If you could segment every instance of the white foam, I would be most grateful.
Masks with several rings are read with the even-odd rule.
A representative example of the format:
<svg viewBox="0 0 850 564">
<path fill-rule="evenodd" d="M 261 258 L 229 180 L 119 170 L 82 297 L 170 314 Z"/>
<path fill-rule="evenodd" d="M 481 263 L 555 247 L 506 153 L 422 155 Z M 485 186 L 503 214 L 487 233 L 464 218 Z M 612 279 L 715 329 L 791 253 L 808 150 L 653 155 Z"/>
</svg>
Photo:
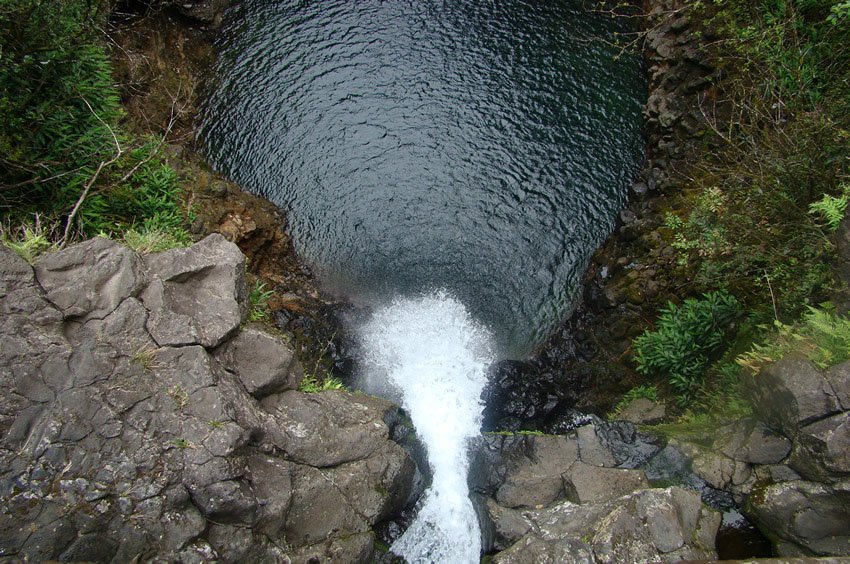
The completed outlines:
<svg viewBox="0 0 850 564">
<path fill-rule="evenodd" d="M 443 292 L 415 299 L 398 300 L 376 312 L 360 331 L 364 351 L 365 377 L 371 390 L 386 388 L 385 383 L 394 388 L 401 403 L 409 413 L 419 437 L 426 446 L 433 473 L 433 483 L 424 495 L 416 518 L 407 531 L 392 545 L 391 550 L 411 563 L 478 563 L 481 551 L 480 528 L 469 495 L 467 483 L 469 439 L 479 434 L 482 414 L 481 393 L 484 387 L 487 367 L 491 362 L 491 340 L 489 334 L 472 320 L 463 305 Z"/>
</svg>

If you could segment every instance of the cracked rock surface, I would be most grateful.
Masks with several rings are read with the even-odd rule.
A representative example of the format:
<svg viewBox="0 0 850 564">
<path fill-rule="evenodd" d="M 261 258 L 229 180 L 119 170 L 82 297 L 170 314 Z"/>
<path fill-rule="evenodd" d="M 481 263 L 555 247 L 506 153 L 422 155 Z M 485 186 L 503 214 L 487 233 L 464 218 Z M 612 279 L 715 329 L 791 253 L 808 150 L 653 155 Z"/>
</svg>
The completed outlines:
<svg viewBox="0 0 850 564">
<path fill-rule="evenodd" d="M 240 329 L 248 310 L 243 257 L 234 244 L 215 234 L 192 247 L 141 257 L 112 241 L 97 238 L 40 259 L 33 268 L 10 250 L 0 248 L 0 431 L 0 557 L 35 560 L 88 561 L 307 561 L 311 558 L 344 562 L 371 558 L 374 525 L 398 512 L 408 501 L 416 464 L 390 437 L 396 407 L 385 401 L 339 391 L 309 395 L 294 391 L 304 373 L 286 341 L 257 327 Z"/>
</svg>

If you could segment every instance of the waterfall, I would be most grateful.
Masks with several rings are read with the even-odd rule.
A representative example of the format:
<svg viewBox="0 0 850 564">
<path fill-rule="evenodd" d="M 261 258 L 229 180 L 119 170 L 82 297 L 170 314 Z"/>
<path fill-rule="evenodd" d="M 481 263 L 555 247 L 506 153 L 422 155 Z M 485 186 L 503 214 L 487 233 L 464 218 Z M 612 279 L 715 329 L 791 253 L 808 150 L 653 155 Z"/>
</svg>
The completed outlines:
<svg viewBox="0 0 850 564">
<path fill-rule="evenodd" d="M 480 397 L 484 386 L 487 367 L 493 360 L 490 334 L 472 319 L 462 304 L 443 292 L 414 299 L 399 299 L 378 310 L 360 329 L 365 365 L 363 384 L 367 389 L 395 396 L 409 413 L 419 437 L 426 446 L 433 475 L 432 485 L 424 494 L 415 520 L 404 534 L 392 545 L 391 550 L 411 563 L 479 563 L 481 548 L 479 524 L 467 489 L 468 441 L 480 431 L 482 405 Z"/>
</svg>

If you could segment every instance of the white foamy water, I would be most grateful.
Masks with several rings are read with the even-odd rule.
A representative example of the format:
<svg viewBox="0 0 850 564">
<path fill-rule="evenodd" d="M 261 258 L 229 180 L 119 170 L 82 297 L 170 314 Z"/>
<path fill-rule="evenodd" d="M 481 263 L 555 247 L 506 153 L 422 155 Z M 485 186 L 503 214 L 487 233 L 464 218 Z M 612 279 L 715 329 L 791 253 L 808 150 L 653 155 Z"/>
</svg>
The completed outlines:
<svg viewBox="0 0 850 564">
<path fill-rule="evenodd" d="M 424 494 L 417 517 L 406 532 L 392 545 L 391 550 L 411 563 L 479 563 L 481 548 L 479 524 L 467 489 L 468 441 L 479 433 L 482 409 L 481 398 L 487 366 L 491 363 L 491 336 L 471 318 L 462 303 L 442 293 L 415 299 L 398 300 L 376 312 L 360 330 L 366 368 L 363 376 L 367 389 L 387 392 L 388 385 L 410 415 L 419 437 L 426 446 L 433 475 L 432 485 Z"/>
</svg>

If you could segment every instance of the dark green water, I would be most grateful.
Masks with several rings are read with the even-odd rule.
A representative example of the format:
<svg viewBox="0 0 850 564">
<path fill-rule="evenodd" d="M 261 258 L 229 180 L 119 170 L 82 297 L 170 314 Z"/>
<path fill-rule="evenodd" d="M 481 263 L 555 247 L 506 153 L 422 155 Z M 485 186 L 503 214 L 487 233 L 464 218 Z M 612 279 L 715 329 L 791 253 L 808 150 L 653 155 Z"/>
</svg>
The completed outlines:
<svg viewBox="0 0 850 564">
<path fill-rule="evenodd" d="M 221 55 L 214 87 L 206 102 L 203 135 L 212 163 L 251 190 L 287 209 L 297 247 L 328 289 L 351 299 L 383 303 L 390 297 L 444 288 L 493 330 L 505 357 L 523 357 L 566 315 L 588 257 L 609 232 L 643 152 L 640 113 L 647 86 L 637 57 L 614 58 L 618 51 L 602 42 L 623 25 L 571 1 L 464 1 L 330 0 L 320 2 L 244 1 L 228 13 L 220 45 Z"/>
</svg>

